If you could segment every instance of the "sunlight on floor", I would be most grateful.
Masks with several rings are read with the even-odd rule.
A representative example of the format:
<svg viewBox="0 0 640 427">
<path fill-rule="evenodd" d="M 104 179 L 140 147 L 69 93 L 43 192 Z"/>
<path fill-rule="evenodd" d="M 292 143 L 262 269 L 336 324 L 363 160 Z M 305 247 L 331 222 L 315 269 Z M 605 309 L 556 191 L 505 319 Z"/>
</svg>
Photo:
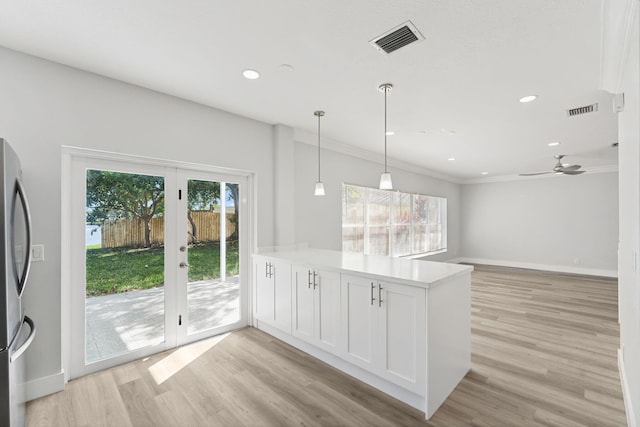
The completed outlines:
<svg viewBox="0 0 640 427">
<path fill-rule="evenodd" d="M 159 385 L 163 383 L 199 357 L 207 351 L 212 348 L 226 338 L 230 333 L 220 335 L 191 344 L 180 348 L 150 367 L 148 369 L 155 382 Z"/>
</svg>

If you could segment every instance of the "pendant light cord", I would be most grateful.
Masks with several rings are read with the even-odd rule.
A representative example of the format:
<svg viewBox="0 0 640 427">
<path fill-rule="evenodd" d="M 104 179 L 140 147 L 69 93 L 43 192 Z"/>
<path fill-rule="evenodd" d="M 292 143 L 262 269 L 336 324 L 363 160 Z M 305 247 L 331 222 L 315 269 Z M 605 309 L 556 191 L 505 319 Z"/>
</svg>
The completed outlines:
<svg viewBox="0 0 640 427">
<path fill-rule="evenodd" d="M 385 149 L 384 156 L 385 164 L 384 173 L 388 173 L 387 166 L 387 94 L 388 90 L 385 86 L 384 91 L 384 95 L 385 93 L 384 100 L 385 100 L 384 105 L 384 141 Z"/>
<path fill-rule="evenodd" d="M 320 122 L 321 114 L 316 115 L 318 116 L 318 182 L 321 182 L 320 173 Z"/>
</svg>

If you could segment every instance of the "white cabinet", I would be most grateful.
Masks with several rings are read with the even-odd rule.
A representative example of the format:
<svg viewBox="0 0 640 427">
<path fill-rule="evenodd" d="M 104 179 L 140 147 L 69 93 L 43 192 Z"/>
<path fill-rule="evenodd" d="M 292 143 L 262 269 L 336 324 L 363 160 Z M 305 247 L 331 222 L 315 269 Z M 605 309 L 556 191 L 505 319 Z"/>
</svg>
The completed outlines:
<svg viewBox="0 0 640 427">
<path fill-rule="evenodd" d="M 258 327 L 369 384 L 425 412 L 427 419 L 431 417 L 469 370 L 471 365 L 470 281 L 471 267 L 446 263 L 394 259 L 376 256 L 309 249 L 300 251 L 263 253 L 254 257 L 254 314 Z"/>
<path fill-rule="evenodd" d="M 287 332 L 291 334 L 291 300 L 292 296 L 291 279 L 291 264 L 281 260 L 258 256 L 254 256 L 255 294 L 254 314 L 258 320 Z"/>
<path fill-rule="evenodd" d="M 405 388 L 418 393 L 424 393 L 426 385 L 426 296 L 425 289 L 417 287 L 388 282 L 378 282 L 378 327 L 377 332 L 379 357 L 376 371 L 383 377 Z"/>
<path fill-rule="evenodd" d="M 294 265 L 292 269 L 293 301 L 293 317 L 292 334 L 297 337 L 326 350 L 335 353 L 339 342 L 340 302 L 340 273 L 325 271 L 302 265 Z"/>
<path fill-rule="evenodd" d="M 379 281 L 362 276 L 343 275 L 341 284 L 342 300 L 342 322 L 344 330 L 343 342 L 344 358 L 349 361 L 409 390 L 423 394 L 425 390 L 426 362 L 426 293 L 424 288 Z"/>
<path fill-rule="evenodd" d="M 377 308 L 374 304 L 375 290 L 373 281 L 363 276 L 343 275 L 341 286 L 341 313 L 343 332 L 343 357 L 354 364 L 368 370 L 373 370 L 376 335 L 376 328 Z"/>
<path fill-rule="evenodd" d="M 254 259 L 254 265 L 255 291 L 256 295 L 254 307 L 255 314 L 258 319 L 267 321 L 273 318 L 274 308 L 274 281 L 273 276 L 270 272 L 272 265 L 267 258 L 255 256 Z"/>
</svg>

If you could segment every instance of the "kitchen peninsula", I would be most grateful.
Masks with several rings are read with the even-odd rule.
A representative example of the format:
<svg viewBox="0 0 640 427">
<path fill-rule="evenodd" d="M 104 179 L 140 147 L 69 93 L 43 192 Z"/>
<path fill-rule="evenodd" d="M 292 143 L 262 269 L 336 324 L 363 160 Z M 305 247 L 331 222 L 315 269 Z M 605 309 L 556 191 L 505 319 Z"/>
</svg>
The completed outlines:
<svg viewBox="0 0 640 427">
<path fill-rule="evenodd" d="M 428 420 L 470 369 L 471 328 L 470 323 L 470 279 L 473 266 L 314 249 L 261 253 L 253 256 L 253 306 L 254 326 L 424 412 Z"/>
</svg>

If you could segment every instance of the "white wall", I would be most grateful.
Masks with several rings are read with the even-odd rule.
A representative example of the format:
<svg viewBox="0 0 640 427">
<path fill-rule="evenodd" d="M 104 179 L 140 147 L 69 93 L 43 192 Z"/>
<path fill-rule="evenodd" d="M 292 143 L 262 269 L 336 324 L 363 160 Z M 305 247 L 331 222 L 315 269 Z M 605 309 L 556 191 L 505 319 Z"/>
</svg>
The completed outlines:
<svg viewBox="0 0 640 427">
<path fill-rule="evenodd" d="M 518 266 L 551 270 L 615 276 L 617 267 L 618 219 L 618 179 L 616 173 L 588 174 L 577 176 L 552 176 L 547 178 L 464 185 L 462 192 L 462 236 L 463 258 L 482 263 Z"/>
<path fill-rule="evenodd" d="M 61 335 L 68 331 L 61 331 L 61 286 L 60 279 L 61 145 L 66 145 L 254 171 L 257 175 L 258 246 L 273 246 L 274 217 L 273 212 L 273 131 L 272 126 L 203 106 L 0 48 L 0 136 L 8 140 L 22 160 L 25 184 L 33 211 L 34 243 L 45 245 L 46 262 L 34 264 L 25 299 L 26 313 L 34 319 L 38 329 L 36 339 L 27 353 L 28 378 L 32 380 L 58 375 L 61 369 Z"/>
<path fill-rule="evenodd" d="M 295 142 L 295 196 L 296 238 L 298 243 L 307 243 L 312 247 L 336 250 L 341 250 L 342 246 L 341 238 L 342 210 L 341 187 L 343 183 L 377 188 L 383 168 L 382 164 L 330 150 L 321 150 L 322 166 L 322 180 L 325 185 L 326 197 L 313 196 L 315 183 L 317 179 L 317 147 L 301 142 Z M 448 252 L 425 258 L 434 261 L 442 261 L 457 258 L 460 252 L 460 185 L 412 172 L 404 171 L 390 165 L 394 188 L 400 191 L 446 197 L 448 205 Z"/>
<path fill-rule="evenodd" d="M 619 278 L 619 303 L 621 358 L 620 365 L 624 388 L 626 382 L 625 398 L 630 426 L 640 426 L 640 279 L 638 269 L 640 250 L 640 94 L 640 31 L 640 11 L 636 10 L 629 52 L 625 65 L 622 87 L 625 98 L 625 107 L 623 112 L 619 114 L 619 162 L 620 198 L 619 213 L 620 217 Z"/>
</svg>

